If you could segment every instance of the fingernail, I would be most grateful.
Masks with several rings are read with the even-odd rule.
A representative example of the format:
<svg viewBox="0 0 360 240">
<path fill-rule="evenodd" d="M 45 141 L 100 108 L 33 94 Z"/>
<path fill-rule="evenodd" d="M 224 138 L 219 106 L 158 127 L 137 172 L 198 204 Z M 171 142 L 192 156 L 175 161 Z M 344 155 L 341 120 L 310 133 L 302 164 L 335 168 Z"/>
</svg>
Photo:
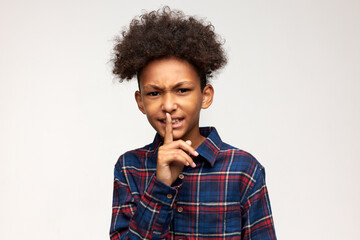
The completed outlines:
<svg viewBox="0 0 360 240">
<path fill-rule="evenodd" d="M 197 167 L 196 166 L 195 162 L 193 162 L 192 165 L 193 168 Z"/>
<path fill-rule="evenodd" d="M 186 161 L 186 166 L 189 166 L 189 162 Z"/>
<path fill-rule="evenodd" d="M 195 155 L 198 156 L 200 154 L 196 151 L 195 150 Z"/>
<path fill-rule="evenodd" d="M 187 140 L 186 143 L 190 145 L 192 144 L 191 140 Z"/>
</svg>

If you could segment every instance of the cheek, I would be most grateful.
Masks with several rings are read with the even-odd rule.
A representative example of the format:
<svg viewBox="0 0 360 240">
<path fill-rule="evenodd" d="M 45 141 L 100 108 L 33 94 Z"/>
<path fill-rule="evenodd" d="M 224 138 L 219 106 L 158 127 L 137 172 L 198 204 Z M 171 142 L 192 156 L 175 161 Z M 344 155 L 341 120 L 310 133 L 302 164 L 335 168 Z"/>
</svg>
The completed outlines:
<svg viewBox="0 0 360 240">
<path fill-rule="evenodd" d="M 190 113 L 194 116 L 199 114 L 201 109 L 202 104 L 201 99 L 195 98 L 192 99 L 186 102 L 183 106 L 184 110 L 188 111 Z"/>
<path fill-rule="evenodd" d="M 156 112 L 157 111 L 156 108 L 157 105 L 155 101 L 144 101 L 143 103 L 144 109 L 147 115 L 153 115 L 155 111 Z"/>
<path fill-rule="evenodd" d="M 202 104 L 202 95 L 200 94 L 193 97 L 193 102 L 196 103 L 196 107 L 199 108 L 201 108 Z"/>
</svg>

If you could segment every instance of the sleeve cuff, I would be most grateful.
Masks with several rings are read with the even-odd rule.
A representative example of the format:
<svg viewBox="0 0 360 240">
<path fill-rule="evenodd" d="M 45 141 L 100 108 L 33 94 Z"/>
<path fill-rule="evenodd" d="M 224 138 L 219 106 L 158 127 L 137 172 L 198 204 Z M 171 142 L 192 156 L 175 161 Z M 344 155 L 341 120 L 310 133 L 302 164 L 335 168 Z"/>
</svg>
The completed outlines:
<svg viewBox="0 0 360 240">
<path fill-rule="evenodd" d="M 155 174 L 153 174 L 150 179 L 150 181 L 146 190 L 145 191 L 145 196 L 155 201 L 167 206 L 172 207 L 176 201 L 178 196 L 178 193 L 182 186 L 182 181 L 178 181 L 179 179 L 176 182 L 176 186 L 171 186 L 171 187 L 162 182 L 156 178 Z"/>
</svg>

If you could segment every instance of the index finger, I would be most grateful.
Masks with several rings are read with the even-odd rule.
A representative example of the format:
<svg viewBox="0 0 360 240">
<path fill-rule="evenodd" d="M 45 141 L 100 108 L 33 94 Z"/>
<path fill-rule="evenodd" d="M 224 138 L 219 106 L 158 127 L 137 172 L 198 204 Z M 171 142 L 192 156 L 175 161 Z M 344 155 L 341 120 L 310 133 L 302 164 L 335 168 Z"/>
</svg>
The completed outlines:
<svg viewBox="0 0 360 240">
<path fill-rule="evenodd" d="M 165 131 L 164 140 L 164 144 L 169 143 L 173 141 L 173 135 L 172 131 L 173 131 L 172 125 L 172 121 L 171 117 L 169 113 L 166 113 L 166 122 Z"/>
</svg>

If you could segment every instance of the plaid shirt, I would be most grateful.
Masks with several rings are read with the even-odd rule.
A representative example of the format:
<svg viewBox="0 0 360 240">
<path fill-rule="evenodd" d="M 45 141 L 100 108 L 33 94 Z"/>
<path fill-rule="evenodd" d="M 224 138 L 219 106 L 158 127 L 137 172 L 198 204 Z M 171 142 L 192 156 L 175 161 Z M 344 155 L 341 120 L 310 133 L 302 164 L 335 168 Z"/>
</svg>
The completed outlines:
<svg viewBox="0 0 360 240">
<path fill-rule="evenodd" d="M 166 185 L 157 179 L 155 175 L 156 169 L 157 149 L 163 143 L 161 138 L 157 133 L 153 142 L 145 147 L 128 152 L 121 156 L 115 166 L 115 174 L 112 217 L 110 236 L 111 240 L 124 239 L 240 239 L 262 240 L 276 239 L 268 194 L 265 182 L 265 174 L 264 169 L 252 155 L 222 142 L 215 128 L 209 127 L 200 129 L 201 134 L 207 138 L 196 150 L 200 155 L 193 158 L 196 163 L 196 168 L 184 167 L 183 172 L 171 187 Z"/>
</svg>

